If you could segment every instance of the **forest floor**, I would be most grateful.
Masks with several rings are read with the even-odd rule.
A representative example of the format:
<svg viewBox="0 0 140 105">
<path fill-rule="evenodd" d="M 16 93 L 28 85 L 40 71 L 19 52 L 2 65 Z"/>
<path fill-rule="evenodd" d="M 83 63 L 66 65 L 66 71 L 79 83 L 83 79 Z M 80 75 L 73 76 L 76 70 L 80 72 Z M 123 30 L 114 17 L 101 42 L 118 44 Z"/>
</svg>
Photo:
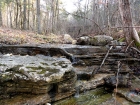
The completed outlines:
<svg viewBox="0 0 140 105">
<path fill-rule="evenodd" d="M 0 44 L 6 44 L 10 45 L 19 44 L 42 44 L 49 43 L 64 44 L 75 44 L 75 40 L 73 38 L 66 35 L 66 37 L 63 35 L 56 35 L 52 33 L 50 34 L 45 35 L 41 34 L 36 34 L 38 33 L 27 30 L 20 30 L 8 28 L 2 27 L 0 27 Z M 113 34 L 112 38 L 113 37 L 115 39 L 120 40 L 118 41 L 123 41 L 124 39 L 123 31 L 121 30 L 117 31 L 119 32 L 112 32 Z M 138 30 L 139 34 L 140 36 L 140 30 Z M 92 36 L 91 34 L 90 36 Z"/>
<path fill-rule="evenodd" d="M 19 30 L 8 28 L 6 28 L 0 27 L 0 44 L 11 44 L 9 45 L 18 44 L 26 44 L 24 43 L 29 44 L 36 44 L 51 43 L 63 43 L 62 36 L 63 35 L 53 35 L 55 34 L 46 35 L 38 34 L 34 32 L 26 30 Z"/>
</svg>

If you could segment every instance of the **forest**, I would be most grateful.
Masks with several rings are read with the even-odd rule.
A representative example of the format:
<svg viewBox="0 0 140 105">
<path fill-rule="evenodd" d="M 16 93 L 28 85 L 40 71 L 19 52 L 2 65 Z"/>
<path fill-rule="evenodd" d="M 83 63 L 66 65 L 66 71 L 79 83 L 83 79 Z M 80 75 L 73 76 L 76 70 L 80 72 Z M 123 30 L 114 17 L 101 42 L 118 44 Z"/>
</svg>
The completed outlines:
<svg viewBox="0 0 140 105">
<path fill-rule="evenodd" d="M 39 34 L 47 35 L 51 33 L 58 35 L 65 34 L 69 34 L 73 37 L 75 38 L 80 36 L 84 34 L 91 35 L 95 35 L 104 34 L 112 36 L 115 38 L 119 38 L 126 34 L 135 34 L 133 39 L 137 41 L 137 43 L 140 43 L 140 41 L 138 37 L 138 35 L 136 35 L 136 31 L 139 33 L 139 29 L 140 19 L 139 17 L 140 13 L 140 1 L 138 0 L 130 0 L 131 3 L 127 3 L 129 0 L 78 0 L 74 2 L 73 3 L 73 11 L 69 12 L 66 10 L 65 5 L 69 5 L 60 0 L 0 0 L 0 26 L 20 30 L 29 30 L 33 32 L 35 32 Z M 127 35 L 127 36 L 126 40 L 130 42 L 131 36 L 133 36 L 134 35 Z M 127 31 L 127 30 L 132 31 L 129 33 L 124 31 L 125 33 L 124 35 L 122 31 L 123 29 Z M 124 10 L 129 10 L 125 14 Z M 135 27 L 136 30 L 135 32 L 132 32 Z M 125 5 L 125 7 L 122 6 Z"/>
<path fill-rule="evenodd" d="M 140 0 L 0 0 L 0 105 L 140 105 Z"/>
</svg>

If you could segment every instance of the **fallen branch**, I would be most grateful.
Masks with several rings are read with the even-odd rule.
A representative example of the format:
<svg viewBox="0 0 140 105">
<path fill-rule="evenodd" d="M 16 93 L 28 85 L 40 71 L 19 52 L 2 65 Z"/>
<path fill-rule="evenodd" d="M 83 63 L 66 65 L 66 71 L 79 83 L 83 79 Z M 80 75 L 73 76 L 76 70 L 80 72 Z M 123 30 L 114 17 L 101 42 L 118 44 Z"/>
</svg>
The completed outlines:
<svg viewBox="0 0 140 105">
<path fill-rule="evenodd" d="M 92 71 L 92 75 L 90 76 L 92 76 L 98 72 L 100 70 L 106 59 L 107 58 L 110 51 L 113 47 L 114 46 L 110 46 L 110 47 L 103 60 L 100 66 L 99 65 L 99 69 L 98 67 L 97 69 Z"/>
<path fill-rule="evenodd" d="M 126 53 L 128 49 L 134 41 L 135 40 L 131 41 L 131 42 L 127 47 L 125 50 L 125 54 Z"/>
<path fill-rule="evenodd" d="M 136 49 L 138 48 L 132 47 L 131 48 L 136 51 L 140 54 L 140 50 Z"/>
</svg>

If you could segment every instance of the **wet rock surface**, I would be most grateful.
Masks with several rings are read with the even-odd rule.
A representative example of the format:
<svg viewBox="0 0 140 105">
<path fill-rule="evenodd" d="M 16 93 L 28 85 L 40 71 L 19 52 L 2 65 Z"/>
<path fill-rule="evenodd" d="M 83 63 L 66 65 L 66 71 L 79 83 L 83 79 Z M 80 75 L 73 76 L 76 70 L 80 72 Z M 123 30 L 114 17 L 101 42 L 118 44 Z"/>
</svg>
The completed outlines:
<svg viewBox="0 0 140 105">
<path fill-rule="evenodd" d="M 111 94 L 109 93 L 105 90 L 103 89 L 105 88 L 96 88 L 98 89 L 87 91 L 85 91 L 85 92 L 81 94 L 77 94 L 73 97 L 71 97 L 61 101 L 61 100 L 53 104 L 54 105 L 98 105 L 107 100 L 111 98 Z"/>
<path fill-rule="evenodd" d="M 135 87 L 139 88 L 140 85 L 132 85 L 132 83 L 139 84 L 139 79 L 136 79 L 134 81 L 129 81 L 131 76 L 136 74 L 138 78 L 140 75 L 135 71 L 139 72 L 140 61 L 138 51 L 137 56 L 133 56 L 133 54 L 130 54 L 129 51 L 125 52 L 125 45 L 112 45 L 113 46 L 101 68 L 100 66 L 105 57 L 105 56 L 109 49 L 111 45 L 104 46 L 91 46 L 69 45 L 59 44 L 55 45 L 51 44 L 43 44 L 41 45 L 14 45 L 10 46 L 8 45 L 4 46 L 0 46 L 0 50 L 1 54 L 0 57 L 6 61 L 4 62 L 9 62 L 9 66 L 5 67 L 5 63 L 0 64 L 1 70 L 0 72 L 4 74 L 3 77 L 1 74 L 0 81 L 3 85 L 0 86 L 1 92 L 1 98 L 4 99 L 0 101 L 1 103 L 5 103 L 5 105 L 8 105 L 8 103 L 13 102 L 13 105 L 31 104 L 32 105 L 39 104 L 43 104 L 48 102 L 52 102 L 68 97 L 73 94 L 77 91 L 82 92 L 88 90 L 94 89 L 105 84 L 105 83 L 111 86 L 116 86 L 116 74 L 118 70 L 118 62 L 121 62 L 119 73 L 119 83 L 118 87 L 122 87 L 132 86 L 132 90 L 136 90 Z M 12 61 L 10 62 L 11 58 L 16 60 L 16 62 Z M 4 79 L 5 74 L 10 76 Z M 108 102 L 113 102 L 108 99 L 107 103 Z M 18 85 L 19 86 L 23 87 L 18 89 Z M 20 93 L 24 93 L 24 95 L 20 95 Z M 7 101 L 6 97 L 10 98 Z M 25 62 L 24 66 L 19 64 L 23 64 Z M 93 72 L 97 70 L 96 74 Z M 45 63 L 49 61 L 51 63 Z M 14 64 L 16 66 L 10 66 Z M 25 100 L 21 100 L 22 97 Z M 54 72 L 49 72 L 52 70 Z M 32 87 L 33 85 L 32 89 L 28 89 Z M 12 75 L 16 74 L 16 76 Z M 15 99 L 20 99 L 18 100 Z"/>
<path fill-rule="evenodd" d="M 105 84 L 105 83 L 104 79 L 109 77 L 110 76 L 115 74 L 96 74 L 94 77 L 87 81 L 88 80 L 78 80 L 76 83 L 76 90 L 79 90 L 79 92 L 83 92 L 84 91 L 94 89 L 98 87 L 99 86 L 101 86 Z"/>
<path fill-rule="evenodd" d="M 121 96 L 125 98 L 131 102 L 135 103 L 136 104 L 140 104 L 140 95 L 135 92 L 136 91 L 131 91 L 127 88 L 118 88 L 117 93 Z"/>
</svg>

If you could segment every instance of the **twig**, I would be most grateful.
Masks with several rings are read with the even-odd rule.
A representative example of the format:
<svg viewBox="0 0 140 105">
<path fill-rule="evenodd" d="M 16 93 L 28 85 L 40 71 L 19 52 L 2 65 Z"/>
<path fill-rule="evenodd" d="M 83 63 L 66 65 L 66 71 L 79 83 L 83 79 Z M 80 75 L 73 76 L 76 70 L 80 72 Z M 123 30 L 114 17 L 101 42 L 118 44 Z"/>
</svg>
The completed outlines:
<svg viewBox="0 0 140 105">
<path fill-rule="evenodd" d="M 127 47 L 125 50 L 125 54 L 126 53 L 131 44 L 135 41 L 134 40 L 132 41 L 131 42 Z"/>
<path fill-rule="evenodd" d="M 94 71 L 93 69 L 92 76 L 98 72 L 100 70 L 106 59 L 107 58 L 110 51 L 113 47 L 114 46 L 110 46 L 110 47 L 103 60 L 101 64 L 98 69 L 97 69 Z"/>
</svg>

